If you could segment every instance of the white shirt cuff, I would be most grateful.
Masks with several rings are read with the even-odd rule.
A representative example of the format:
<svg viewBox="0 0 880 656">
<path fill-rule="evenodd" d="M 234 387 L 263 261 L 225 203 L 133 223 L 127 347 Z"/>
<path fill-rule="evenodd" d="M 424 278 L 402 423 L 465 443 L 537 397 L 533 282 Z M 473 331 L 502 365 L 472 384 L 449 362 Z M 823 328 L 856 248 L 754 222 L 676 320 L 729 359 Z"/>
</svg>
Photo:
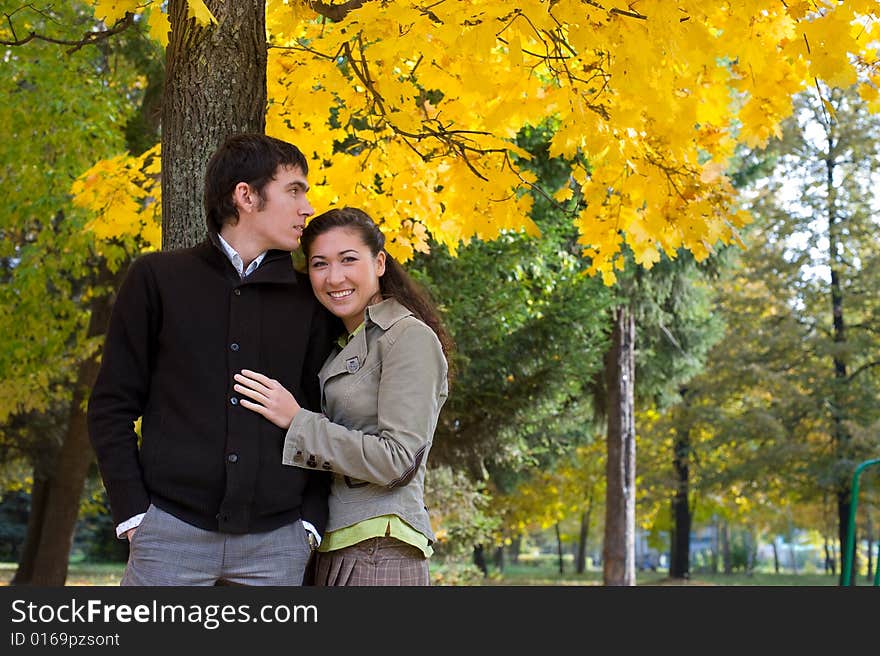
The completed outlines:
<svg viewBox="0 0 880 656">
<path fill-rule="evenodd" d="M 316 546 L 320 546 L 321 540 L 322 539 L 320 535 L 317 531 L 315 527 L 308 521 L 302 520 L 302 523 L 305 529 L 309 531 L 316 539 Z"/>
<path fill-rule="evenodd" d="M 126 539 L 126 534 L 128 530 L 138 527 L 142 521 L 146 513 L 141 513 L 121 523 L 116 528 L 116 534 L 119 539 Z"/>
</svg>

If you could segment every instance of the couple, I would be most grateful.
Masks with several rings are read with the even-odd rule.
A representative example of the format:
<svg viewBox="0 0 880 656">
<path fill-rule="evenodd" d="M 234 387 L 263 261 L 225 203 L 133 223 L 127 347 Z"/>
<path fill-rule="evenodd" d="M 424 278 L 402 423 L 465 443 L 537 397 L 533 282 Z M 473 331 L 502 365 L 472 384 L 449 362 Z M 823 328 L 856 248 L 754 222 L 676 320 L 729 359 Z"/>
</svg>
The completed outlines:
<svg viewBox="0 0 880 656">
<path fill-rule="evenodd" d="M 129 539 L 131 550 L 121 585 L 301 585 L 308 564 L 315 585 L 429 585 L 428 564 L 434 538 L 423 496 L 426 462 L 440 410 L 447 396 L 447 358 L 451 343 L 431 302 L 384 249 L 384 236 L 366 213 L 354 208 L 333 209 L 305 223 L 314 212 L 307 198 L 308 161 L 295 145 L 257 133 L 229 137 L 208 161 L 203 192 L 209 239 L 194 248 L 148 254 L 134 261 L 117 295 L 104 346 L 101 368 L 88 405 L 88 426 L 120 539 Z M 294 270 L 291 254 L 301 244 L 309 276 Z"/>
</svg>

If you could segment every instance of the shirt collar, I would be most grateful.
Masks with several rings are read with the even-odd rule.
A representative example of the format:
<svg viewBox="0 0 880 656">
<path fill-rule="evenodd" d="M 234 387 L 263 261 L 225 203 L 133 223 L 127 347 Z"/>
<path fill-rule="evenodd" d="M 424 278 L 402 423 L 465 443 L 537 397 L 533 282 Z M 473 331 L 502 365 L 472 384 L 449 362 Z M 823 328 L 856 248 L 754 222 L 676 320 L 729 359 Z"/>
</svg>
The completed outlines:
<svg viewBox="0 0 880 656">
<path fill-rule="evenodd" d="M 250 264 L 244 271 L 243 261 L 238 252 L 217 232 L 217 235 L 221 248 L 235 268 L 241 278 L 245 277 L 254 271 L 259 267 L 268 251 L 261 252 Z"/>
<path fill-rule="evenodd" d="M 364 321 L 350 333 L 341 335 L 337 340 L 337 344 L 340 349 L 344 349 L 347 344 L 362 330 L 364 329 L 365 323 Z"/>
</svg>

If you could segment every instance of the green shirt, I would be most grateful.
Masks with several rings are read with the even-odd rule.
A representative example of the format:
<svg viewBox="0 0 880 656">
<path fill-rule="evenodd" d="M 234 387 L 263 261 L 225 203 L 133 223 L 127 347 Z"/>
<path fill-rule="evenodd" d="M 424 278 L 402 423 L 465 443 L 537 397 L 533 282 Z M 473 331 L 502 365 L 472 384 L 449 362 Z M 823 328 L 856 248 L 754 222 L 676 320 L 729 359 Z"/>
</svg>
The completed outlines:
<svg viewBox="0 0 880 656">
<path fill-rule="evenodd" d="M 362 521 L 350 526 L 327 533 L 322 540 L 318 552 L 328 552 L 344 548 L 373 537 L 392 537 L 418 548 L 424 553 L 426 558 L 434 554 L 427 538 L 409 525 L 396 515 L 384 515 Z"/>
</svg>

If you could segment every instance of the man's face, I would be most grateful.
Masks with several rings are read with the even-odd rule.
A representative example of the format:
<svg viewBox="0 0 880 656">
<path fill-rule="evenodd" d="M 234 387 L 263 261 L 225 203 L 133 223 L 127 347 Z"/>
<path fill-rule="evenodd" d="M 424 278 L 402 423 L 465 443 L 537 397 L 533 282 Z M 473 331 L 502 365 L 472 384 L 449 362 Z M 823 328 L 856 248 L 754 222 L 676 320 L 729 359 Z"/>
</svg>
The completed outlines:
<svg viewBox="0 0 880 656">
<path fill-rule="evenodd" d="M 297 248 L 307 218 L 315 212 L 307 198 L 308 182 L 299 167 L 279 167 L 275 174 L 275 178 L 265 185 L 262 191 L 261 198 L 251 223 L 254 238 L 266 249 L 275 249 L 291 251 Z"/>
</svg>

